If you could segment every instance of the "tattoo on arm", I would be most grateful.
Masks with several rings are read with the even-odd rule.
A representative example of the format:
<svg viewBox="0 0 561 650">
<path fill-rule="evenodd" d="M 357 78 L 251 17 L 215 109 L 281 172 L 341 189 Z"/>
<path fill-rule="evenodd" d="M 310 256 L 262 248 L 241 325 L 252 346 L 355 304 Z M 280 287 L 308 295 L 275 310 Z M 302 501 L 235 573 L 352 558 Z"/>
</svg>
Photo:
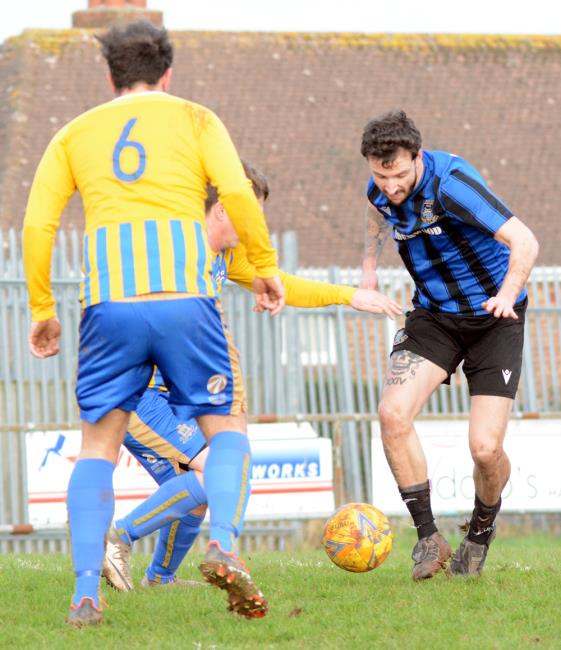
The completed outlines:
<svg viewBox="0 0 561 650">
<path fill-rule="evenodd" d="M 402 385 L 406 383 L 408 379 L 412 381 L 415 379 L 417 370 L 422 362 L 426 361 L 423 357 L 407 350 L 401 350 L 394 353 L 390 358 L 385 384 L 388 385 Z"/>
<path fill-rule="evenodd" d="M 374 260 L 378 259 L 382 250 L 390 230 L 390 225 L 386 220 L 372 204 L 368 203 L 367 205 L 365 219 L 365 257 Z"/>
</svg>

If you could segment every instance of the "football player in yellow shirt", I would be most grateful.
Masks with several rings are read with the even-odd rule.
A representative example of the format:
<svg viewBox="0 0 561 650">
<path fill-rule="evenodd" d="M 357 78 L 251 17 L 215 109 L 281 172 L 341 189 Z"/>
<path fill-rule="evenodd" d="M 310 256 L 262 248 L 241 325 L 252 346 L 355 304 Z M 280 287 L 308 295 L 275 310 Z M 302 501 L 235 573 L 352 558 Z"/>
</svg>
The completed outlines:
<svg viewBox="0 0 561 650">
<path fill-rule="evenodd" d="M 116 521 L 109 533 L 102 573 L 110 585 L 121 591 L 129 591 L 134 587 L 130 570 L 130 555 L 133 542 L 160 528 L 160 533 L 152 562 L 146 571 L 141 586 L 173 586 L 188 587 L 199 584 L 177 578 L 176 571 L 198 535 L 206 510 L 204 504 L 189 511 L 187 499 L 181 497 L 190 474 L 195 474 L 202 486 L 202 476 L 208 452 L 204 438 L 194 419 L 180 420 L 174 414 L 168 403 L 168 394 L 157 371 L 156 381 L 144 394 L 132 416 L 124 444 L 161 487 L 149 498 L 124 517 Z M 251 265 L 214 187 L 209 186 L 205 204 L 207 228 L 210 246 L 216 255 L 213 265 L 213 279 L 219 292 L 226 277 L 250 289 L 256 269 Z M 384 313 L 391 318 L 402 313 L 399 304 L 376 291 L 307 280 L 281 271 L 280 275 L 286 290 L 286 304 L 300 307 L 319 307 L 335 304 L 350 305 L 359 310 L 379 314 Z M 245 173 L 252 183 L 255 194 L 260 201 L 265 201 L 269 193 L 268 183 L 264 175 L 247 163 L 243 162 Z"/>
<path fill-rule="evenodd" d="M 217 189 L 209 184 L 205 204 L 206 224 L 210 247 L 216 254 L 212 266 L 212 276 L 219 292 L 225 277 L 250 290 L 257 270 L 248 258 L 247 252 L 232 224 L 227 209 L 219 199 Z M 358 310 L 379 314 L 384 313 L 391 318 L 401 313 L 401 308 L 397 303 L 378 291 L 365 291 L 350 286 L 338 285 L 306 279 L 280 271 L 280 276 L 285 289 L 285 303 L 294 307 L 312 308 L 338 304 L 351 306 Z M 251 180 L 254 192 L 259 201 L 263 203 L 269 196 L 269 187 L 266 177 L 246 161 L 241 161 L 247 178 Z M 256 311 L 263 311 L 262 306 L 257 306 Z"/>
<path fill-rule="evenodd" d="M 208 580 L 227 590 L 231 608 L 244 616 L 264 616 L 268 604 L 240 559 L 232 553 L 233 540 L 243 520 L 248 494 L 247 485 L 251 462 L 239 365 L 216 303 L 216 290 L 211 278 L 212 253 L 209 247 L 203 217 L 207 183 L 215 184 L 256 273 L 254 284 L 257 308 L 277 313 L 284 305 L 284 292 L 265 220 L 227 130 L 215 114 L 205 107 L 169 94 L 173 50 L 166 31 L 143 21 L 121 27 L 115 27 L 99 38 L 116 98 L 78 116 L 59 131 L 47 147 L 35 175 L 25 215 L 23 253 L 32 319 L 29 343 L 32 354 L 43 359 L 57 353 L 60 334 L 50 279 L 53 243 L 63 209 L 76 189 L 81 195 L 85 213 L 81 326 L 76 394 L 83 426 L 82 448 L 68 487 L 68 510 L 76 584 L 67 622 L 77 627 L 101 622 L 99 583 L 106 533 L 115 510 L 112 477 L 120 446 L 128 427 L 129 413 L 135 409 L 157 365 L 170 392 L 169 403 L 177 414 L 196 418 L 210 445 L 204 472 L 205 494 L 193 480 L 192 503 L 207 501 L 212 517 L 209 549 L 200 568 Z"/>
</svg>

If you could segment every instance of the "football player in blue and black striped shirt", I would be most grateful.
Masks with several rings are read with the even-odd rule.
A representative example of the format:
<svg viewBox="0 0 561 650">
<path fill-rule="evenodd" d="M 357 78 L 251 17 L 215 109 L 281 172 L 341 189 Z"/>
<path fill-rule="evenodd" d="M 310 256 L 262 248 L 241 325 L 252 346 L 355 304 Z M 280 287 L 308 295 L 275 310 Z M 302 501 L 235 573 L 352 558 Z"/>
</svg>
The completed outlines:
<svg viewBox="0 0 561 650">
<path fill-rule="evenodd" d="M 362 286 L 376 287 L 376 260 L 390 228 L 402 259 L 414 281 L 413 309 L 407 316 L 405 326 L 396 335 L 378 413 L 386 456 L 404 501 L 413 518 L 419 539 L 413 551 L 413 580 L 430 578 L 447 565 L 452 548 L 436 527 L 432 512 L 426 459 L 414 426 L 414 419 L 439 384 L 448 382 L 462 360 L 470 391 L 469 445 L 474 463 L 475 505 L 465 538 L 453 556 L 447 573 L 454 575 L 480 575 L 495 531 L 495 519 L 501 504 L 501 494 L 510 476 L 510 463 L 502 446 L 520 375 L 527 294 L 524 287 L 538 253 L 536 237 L 488 187 L 479 172 L 466 161 L 448 152 L 423 150 L 420 132 L 403 111 L 393 111 L 368 122 L 362 135 L 361 152 L 370 166 L 371 178 L 368 185 L 367 242 Z"/>
</svg>

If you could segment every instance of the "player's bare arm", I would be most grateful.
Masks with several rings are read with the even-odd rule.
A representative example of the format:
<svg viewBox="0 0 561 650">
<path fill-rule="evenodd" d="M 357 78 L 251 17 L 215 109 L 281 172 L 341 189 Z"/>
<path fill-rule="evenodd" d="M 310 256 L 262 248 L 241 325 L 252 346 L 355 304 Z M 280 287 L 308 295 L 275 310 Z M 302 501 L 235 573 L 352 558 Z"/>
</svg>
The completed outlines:
<svg viewBox="0 0 561 650">
<path fill-rule="evenodd" d="M 377 278 L 376 273 L 377 263 L 386 240 L 390 231 L 390 225 L 375 207 L 369 201 L 367 204 L 365 218 L 365 254 L 363 262 L 363 268 L 360 288 L 373 289 L 377 289 Z"/>
<path fill-rule="evenodd" d="M 286 305 L 308 308 L 321 307 L 336 304 L 349 305 L 357 310 L 375 314 L 384 314 L 391 318 L 401 315 L 402 311 L 401 307 L 396 301 L 373 289 L 358 289 L 344 285 L 338 285 L 326 282 L 310 280 L 287 273 L 281 271 L 281 278 L 286 290 Z"/>
<path fill-rule="evenodd" d="M 514 310 L 514 303 L 528 279 L 537 257 L 539 249 L 539 245 L 532 231 L 518 218 L 512 217 L 496 232 L 495 239 L 504 244 L 510 249 L 510 257 L 508 270 L 498 294 L 481 304 L 486 310 L 497 318 L 518 318 Z"/>
<path fill-rule="evenodd" d="M 307 308 L 321 307 L 336 304 L 343 304 L 352 306 L 355 310 L 378 314 L 386 314 L 390 319 L 402 314 L 401 306 L 394 300 L 375 290 L 369 289 L 355 289 L 351 287 L 306 279 L 281 271 L 281 280 L 285 289 L 285 303 L 291 306 Z M 246 260 L 244 250 L 241 246 L 236 249 L 235 264 L 232 268 L 233 273 L 228 272 L 230 279 L 247 288 L 260 286 L 255 284 L 254 269 L 249 262 L 244 263 Z M 260 312 L 265 311 L 265 305 L 270 299 L 266 296 L 262 296 L 260 304 L 256 304 L 255 311 Z"/>
</svg>

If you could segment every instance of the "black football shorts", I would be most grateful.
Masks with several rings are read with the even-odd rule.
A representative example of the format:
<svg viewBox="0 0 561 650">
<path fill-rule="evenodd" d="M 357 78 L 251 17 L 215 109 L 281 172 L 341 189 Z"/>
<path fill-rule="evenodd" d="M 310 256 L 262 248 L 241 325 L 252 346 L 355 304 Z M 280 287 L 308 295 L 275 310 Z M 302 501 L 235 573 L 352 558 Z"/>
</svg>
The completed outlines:
<svg viewBox="0 0 561 650">
<path fill-rule="evenodd" d="M 445 313 L 435 313 L 418 308 L 408 313 L 404 328 L 396 332 L 392 353 L 401 350 L 406 350 L 417 354 L 443 368 L 449 374 L 444 383 L 450 384 L 450 375 L 454 373 L 459 364 L 464 361 L 463 370 L 468 382 L 470 395 L 490 395 L 514 398 L 518 385 L 521 371 L 525 316 L 527 299 L 514 308 L 518 316 L 518 320 L 485 316 L 469 317 Z"/>
</svg>

